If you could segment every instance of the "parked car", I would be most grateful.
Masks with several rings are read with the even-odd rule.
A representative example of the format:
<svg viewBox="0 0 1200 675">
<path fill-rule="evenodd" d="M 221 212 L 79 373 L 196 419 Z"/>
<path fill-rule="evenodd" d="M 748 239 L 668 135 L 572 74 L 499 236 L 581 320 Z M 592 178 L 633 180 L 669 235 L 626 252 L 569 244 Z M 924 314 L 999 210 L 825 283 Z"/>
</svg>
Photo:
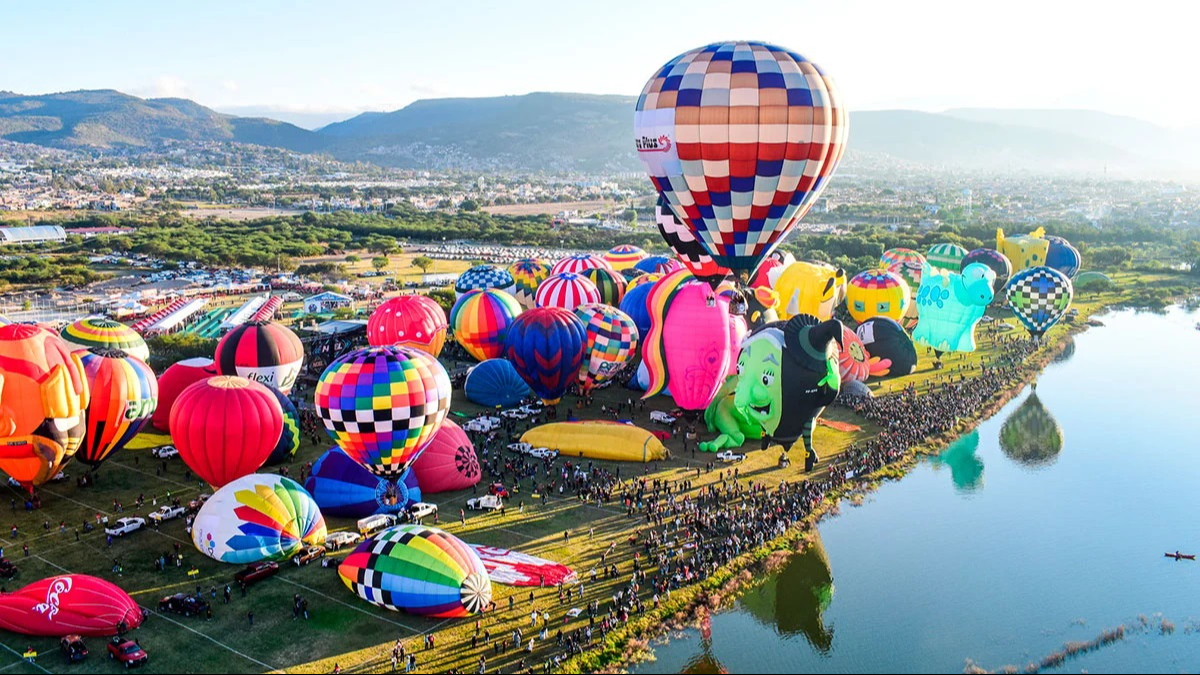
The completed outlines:
<svg viewBox="0 0 1200 675">
<path fill-rule="evenodd" d="M 179 517 L 186 513 L 186 509 L 181 506 L 165 505 L 150 513 L 148 517 L 152 520 L 161 522 Z"/>
<path fill-rule="evenodd" d="M 493 495 L 487 495 L 479 497 L 468 499 L 467 504 L 467 508 L 471 510 L 497 510 L 503 508 L 503 501 L 500 497 Z"/>
<path fill-rule="evenodd" d="M 179 593 L 160 599 L 158 606 L 160 612 L 168 611 L 186 616 L 201 615 L 208 611 L 210 606 L 200 596 L 182 593 Z"/>
<path fill-rule="evenodd" d="M 208 493 L 201 493 L 197 498 L 197 499 L 189 501 L 187 508 L 188 511 L 193 512 L 197 512 L 212 495 Z"/>
<path fill-rule="evenodd" d="M 306 547 L 292 557 L 292 562 L 298 566 L 303 566 L 308 564 L 325 556 L 326 550 L 325 546 L 316 545 Z"/>
<path fill-rule="evenodd" d="M 530 443 L 524 442 L 516 442 L 508 444 L 507 449 L 510 451 L 524 454 L 528 454 L 533 449 Z"/>
<path fill-rule="evenodd" d="M 500 482 L 490 484 L 489 489 L 489 494 L 502 498 L 507 498 L 511 496 L 507 488 Z"/>
<path fill-rule="evenodd" d="M 115 635 L 107 645 L 109 658 L 123 664 L 125 668 L 143 665 L 148 661 L 148 655 L 136 642 Z"/>
<path fill-rule="evenodd" d="M 409 506 L 407 513 L 410 521 L 416 523 L 421 522 L 424 518 L 438 513 L 438 508 L 435 504 L 424 502 L 417 502 Z"/>
<path fill-rule="evenodd" d="M 233 575 L 236 583 L 248 585 L 260 581 L 274 575 L 278 572 L 279 568 L 277 562 L 263 561 L 249 565 Z"/>
<path fill-rule="evenodd" d="M 676 420 L 674 416 L 662 411 L 651 411 L 649 417 L 651 421 L 667 425 L 673 424 Z"/>
<path fill-rule="evenodd" d="M 360 533 L 364 536 L 368 536 L 380 530 L 396 525 L 399 519 L 395 515 L 389 514 L 374 514 L 357 521 L 357 527 Z"/>
<path fill-rule="evenodd" d="M 73 663 L 83 660 L 90 654 L 80 635 L 72 634 L 63 637 L 60 641 L 60 647 L 68 662 Z"/>
<path fill-rule="evenodd" d="M 139 517 L 124 517 L 117 520 L 112 524 L 105 528 L 105 534 L 120 537 L 145 527 L 146 519 Z"/>
<path fill-rule="evenodd" d="M 328 550 L 337 550 L 343 547 L 356 544 L 363 539 L 363 535 L 356 532 L 343 531 L 328 533 L 325 544 Z"/>
<path fill-rule="evenodd" d="M 732 452 L 727 450 L 719 453 L 716 456 L 719 461 L 730 463 L 743 461 L 746 457 L 746 455 Z"/>
<path fill-rule="evenodd" d="M 533 448 L 529 450 L 528 454 L 536 459 L 551 460 L 555 459 L 559 454 L 557 451 L 542 447 L 537 448 Z"/>
<path fill-rule="evenodd" d="M 151 452 L 154 457 L 160 459 L 167 459 L 177 457 L 179 453 L 176 447 L 172 445 L 164 445 L 152 449 Z"/>
</svg>

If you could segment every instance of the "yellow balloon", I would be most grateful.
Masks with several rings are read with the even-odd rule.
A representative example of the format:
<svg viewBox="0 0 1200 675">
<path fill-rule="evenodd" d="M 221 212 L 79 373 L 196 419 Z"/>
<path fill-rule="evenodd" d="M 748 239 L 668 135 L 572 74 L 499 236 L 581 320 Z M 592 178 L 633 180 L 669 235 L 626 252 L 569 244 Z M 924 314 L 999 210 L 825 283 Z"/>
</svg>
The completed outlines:
<svg viewBox="0 0 1200 675">
<path fill-rule="evenodd" d="M 820 263 L 804 262 L 794 262 L 783 268 L 774 281 L 774 290 L 779 294 L 779 303 L 776 310 L 781 321 L 799 314 L 807 314 L 812 315 L 823 321 L 832 318 L 834 310 L 846 297 L 846 276 L 844 270 Z"/>
</svg>

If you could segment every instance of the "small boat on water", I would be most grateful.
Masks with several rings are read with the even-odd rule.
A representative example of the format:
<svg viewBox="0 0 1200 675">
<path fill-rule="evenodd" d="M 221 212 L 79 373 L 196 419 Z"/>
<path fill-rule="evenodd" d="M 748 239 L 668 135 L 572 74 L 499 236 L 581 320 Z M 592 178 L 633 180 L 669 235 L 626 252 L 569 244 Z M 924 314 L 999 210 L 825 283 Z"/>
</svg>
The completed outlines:
<svg viewBox="0 0 1200 675">
<path fill-rule="evenodd" d="M 1196 554 L 1182 554 L 1177 551 L 1173 553 L 1164 553 L 1164 557 L 1172 558 L 1176 560 L 1196 560 Z"/>
</svg>

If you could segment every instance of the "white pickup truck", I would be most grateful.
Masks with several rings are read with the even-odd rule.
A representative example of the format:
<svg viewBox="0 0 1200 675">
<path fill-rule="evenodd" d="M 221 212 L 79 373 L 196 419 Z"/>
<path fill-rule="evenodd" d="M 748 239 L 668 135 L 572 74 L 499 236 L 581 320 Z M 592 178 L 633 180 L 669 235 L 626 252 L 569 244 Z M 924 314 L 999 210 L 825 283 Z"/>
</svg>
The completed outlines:
<svg viewBox="0 0 1200 675">
<path fill-rule="evenodd" d="M 160 523 L 164 521 L 173 519 L 182 516 L 186 511 L 185 507 L 180 506 L 164 505 L 153 511 L 148 516 L 149 519 Z"/>
<path fill-rule="evenodd" d="M 503 500 L 499 496 L 493 495 L 485 495 L 483 496 L 474 498 L 467 500 L 467 508 L 470 510 L 483 510 L 494 511 L 503 508 Z"/>
</svg>

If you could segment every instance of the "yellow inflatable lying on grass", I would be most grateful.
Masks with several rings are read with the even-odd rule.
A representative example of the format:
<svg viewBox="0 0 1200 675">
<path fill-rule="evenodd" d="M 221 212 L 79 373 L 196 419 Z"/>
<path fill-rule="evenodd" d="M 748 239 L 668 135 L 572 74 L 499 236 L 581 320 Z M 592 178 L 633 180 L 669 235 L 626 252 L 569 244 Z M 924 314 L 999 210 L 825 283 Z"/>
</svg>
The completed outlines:
<svg viewBox="0 0 1200 675">
<path fill-rule="evenodd" d="M 615 422 L 592 421 L 550 423 L 531 429 L 521 437 L 521 441 L 536 447 L 543 447 L 558 451 L 563 458 L 583 458 L 600 460 L 645 462 L 666 459 L 667 451 L 662 442 L 648 431 L 639 427 Z"/>
</svg>

